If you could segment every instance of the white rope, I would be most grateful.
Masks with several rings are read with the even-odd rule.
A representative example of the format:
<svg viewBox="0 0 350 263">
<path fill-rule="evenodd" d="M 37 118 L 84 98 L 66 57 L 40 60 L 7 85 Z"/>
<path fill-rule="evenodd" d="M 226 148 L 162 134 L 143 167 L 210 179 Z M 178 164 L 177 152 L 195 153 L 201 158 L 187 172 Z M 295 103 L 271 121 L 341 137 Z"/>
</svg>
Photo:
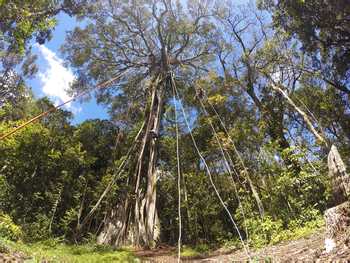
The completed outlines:
<svg viewBox="0 0 350 263">
<path fill-rule="evenodd" d="M 238 158 L 244 170 L 250 185 L 252 192 L 255 197 L 259 210 L 259 212 L 262 219 L 264 216 L 264 209 L 261 203 L 259 203 L 260 198 L 259 198 L 258 194 L 254 188 L 252 184 L 252 182 L 248 173 L 248 170 L 242 157 L 236 146 L 227 129 L 222 119 L 218 113 L 215 108 L 209 100 L 205 93 L 203 91 L 204 96 L 206 96 L 207 101 L 217 117 L 229 140 L 233 147 L 234 151 Z M 228 158 L 229 158 L 232 164 L 233 164 L 233 162 L 229 154 L 228 153 Z M 199 86 L 202 91 L 202 87 Z"/>
<path fill-rule="evenodd" d="M 246 218 L 244 210 L 242 205 L 241 200 L 238 194 L 238 190 L 237 189 L 236 184 L 233 178 L 233 174 L 230 166 L 226 157 L 225 152 L 218 135 L 212 122 L 210 118 L 208 118 L 209 122 L 210 125 L 217 143 L 220 149 L 220 152 L 224 160 L 224 166 L 231 177 L 232 179 L 235 194 L 238 201 L 240 210 L 242 215 L 245 228 L 246 236 L 247 234 L 247 240 L 249 235 L 246 222 Z M 200 97 L 198 96 L 197 96 L 204 114 L 208 117 L 210 117 L 208 112 L 205 107 Z"/>
<path fill-rule="evenodd" d="M 173 84 L 173 77 L 171 72 L 171 83 L 173 94 L 174 111 L 175 115 L 175 119 L 176 139 L 176 147 L 177 163 L 177 167 L 178 181 L 177 179 L 178 187 L 178 216 L 179 220 L 178 233 L 178 250 L 177 263 L 181 262 L 181 247 L 182 229 L 181 208 L 181 173 L 180 168 L 179 147 L 179 138 L 178 123 L 177 110 L 176 101 L 175 88 Z"/>
<path fill-rule="evenodd" d="M 124 159 L 118 168 L 114 173 L 112 179 L 107 186 L 104 191 L 101 195 L 99 199 L 94 206 L 86 216 L 80 225 L 79 221 L 77 229 L 79 232 L 81 229 L 92 216 L 95 212 L 101 203 L 104 198 L 109 192 L 116 181 L 117 178 L 122 174 L 133 149 L 134 149 L 139 138 L 145 125 L 145 122 L 143 122 L 142 125 L 134 139 L 132 144 L 127 153 Z"/>
<path fill-rule="evenodd" d="M 191 137 L 194 146 L 196 150 L 198 155 L 202 161 L 204 165 L 208 175 L 211 184 L 220 202 L 224 209 L 227 213 L 233 225 L 239 236 L 240 241 L 249 260 L 251 260 L 249 249 L 246 245 L 244 241 L 240 231 L 236 223 L 227 207 L 224 202 L 212 178 L 211 172 L 209 168 L 205 159 L 199 149 L 187 119 L 187 115 L 182 105 L 182 101 L 180 99 L 179 101 L 179 96 L 173 76 L 171 76 L 172 84 L 173 85 L 175 90 L 176 98 L 179 102 L 185 122 Z"/>
</svg>

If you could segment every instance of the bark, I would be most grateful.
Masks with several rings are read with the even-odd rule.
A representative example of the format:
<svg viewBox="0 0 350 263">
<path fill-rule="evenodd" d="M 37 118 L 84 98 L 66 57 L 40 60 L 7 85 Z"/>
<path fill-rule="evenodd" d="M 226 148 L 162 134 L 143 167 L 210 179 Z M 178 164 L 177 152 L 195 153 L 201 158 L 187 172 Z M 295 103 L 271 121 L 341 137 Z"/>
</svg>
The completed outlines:
<svg viewBox="0 0 350 263">
<path fill-rule="evenodd" d="M 309 117 L 304 111 L 300 109 L 288 95 L 277 83 L 270 78 L 270 79 L 272 83 L 272 88 L 284 97 L 290 106 L 296 110 L 301 116 L 308 127 L 310 131 L 311 131 L 318 141 L 318 142 L 327 146 L 328 146 L 327 142 L 324 137 L 322 133 L 322 132 L 317 131 Z"/>
<path fill-rule="evenodd" d="M 157 181 L 158 171 L 156 167 L 157 155 L 158 138 L 152 134 L 150 144 L 149 157 L 149 164 L 147 174 L 147 187 L 145 199 L 145 208 L 146 214 L 144 220 L 146 229 L 146 238 L 145 243 L 147 247 L 153 247 L 155 242 L 159 239 L 159 231 L 157 230 L 158 218 L 156 208 L 156 185 Z M 152 125 L 152 130 L 157 136 L 159 135 L 161 118 L 163 107 L 163 97 L 164 89 L 160 86 L 156 94 L 157 102 L 155 103 L 156 107 L 154 114 L 153 113 L 154 119 Z"/>
<path fill-rule="evenodd" d="M 328 156 L 328 160 L 329 176 L 331 177 L 333 189 L 333 199 L 334 205 L 338 205 L 344 202 L 349 198 L 350 190 L 350 180 L 349 176 L 346 171 L 346 166 L 342 160 L 337 148 L 334 144 L 332 146 Z"/>
<path fill-rule="evenodd" d="M 125 211 L 123 206 L 119 204 L 116 208 L 112 209 L 106 217 L 104 222 L 104 226 L 102 230 L 99 234 L 97 238 L 97 243 L 100 244 L 116 244 L 120 245 L 120 244 L 125 232 L 126 220 L 126 211 Z M 124 241 L 126 243 L 127 243 L 125 239 Z"/>
<path fill-rule="evenodd" d="M 162 85 L 155 85 L 152 92 L 152 96 L 148 126 L 144 140 L 144 144 L 139 159 L 136 186 L 135 191 L 136 195 L 135 214 L 135 221 L 134 230 L 136 239 L 135 241 L 135 245 L 140 246 L 140 245 L 148 248 L 154 247 L 160 236 L 159 227 L 159 223 L 156 206 L 156 188 L 158 173 L 156 167 L 157 157 L 158 139 L 160 128 L 161 117 L 163 109 L 163 103 L 164 89 Z M 140 179 L 146 181 L 146 191 L 140 188 Z M 147 152 L 146 145 L 148 146 L 148 154 Z"/>
<path fill-rule="evenodd" d="M 129 157 L 134 149 L 137 142 L 144 128 L 145 124 L 145 122 L 143 122 L 142 126 L 134 140 L 132 145 L 131 147 L 128 151 L 123 162 L 121 164 L 118 169 L 114 174 L 112 179 L 109 183 L 104 191 L 96 203 L 85 217 L 81 223 L 80 221 L 81 213 L 78 217 L 78 221 L 75 233 L 76 238 L 78 238 L 83 228 L 89 223 L 90 223 L 93 216 L 102 202 L 105 197 L 111 190 L 113 185 L 114 185 L 116 178 L 118 178 L 124 170 L 125 167 L 129 158 Z M 113 218 L 111 218 L 111 221 L 113 221 Z"/>
<path fill-rule="evenodd" d="M 147 119 L 147 123 L 141 143 L 141 147 L 137 161 L 135 176 L 129 181 L 134 190 L 132 194 L 127 195 L 122 206 L 118 206 L 110 212 L 106 220 L 102 231 L 99 236 L 98 242 L 101 244 L 110 244 L 118 247 L 122 245 L 130 245 L 138 247 L 153 248 L 156 244 L 160 236 L 160 227 L 156 204 L 157 186 L 157 182 L 159 175 L 159 171 L 156 166 L 158 154 L 158 139 L 163 109 L 164 85 L 159 82 L 158 76 L 151 85 L 151 101 L 149 109 L 146 113 Z"/>
</svg>

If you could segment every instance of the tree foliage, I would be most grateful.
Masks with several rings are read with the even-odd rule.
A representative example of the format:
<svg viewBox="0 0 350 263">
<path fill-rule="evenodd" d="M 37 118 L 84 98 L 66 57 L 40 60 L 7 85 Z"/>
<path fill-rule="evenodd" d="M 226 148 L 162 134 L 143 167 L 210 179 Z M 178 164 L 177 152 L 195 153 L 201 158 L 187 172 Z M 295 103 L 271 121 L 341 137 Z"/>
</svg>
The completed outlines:
<svg viewBox="0 0 350 263">
<path fill-rule="evenodd" d="M 0 13 L 2 34 L 0 92 L 0 135 L 53 106 L 49 99 L 35 99 L 24 82 L 25 77 L 36 73 L 28 44 L 31 38 L 49 39 L 55 14 L 61 11 L 85 19 L 83 25 L 68 33 L 62 50 L 67 62 L 73 69 L 77 78 L 70 91 L 74 95 L 117 76 L 118 80 L 95 92 L 98 102 L 109 108 L 110 120 L 88 120 L 72 126 L 72 112 L 59 110 L 26 127 L 8 139 L 0 141 L 0 215 L 7 224 L 1 231 L 21 233 L 13 226 L 20 225 L 26 239 L 39 239 L 62 236 L 71 241 L 82 241 L 95 236 L 98 242 L 119 245 L 128 243 L 152 247 L 159 241 L 174 245 L 178 239 L 178 175 L 180 183 L 183 240 L 184 244 L 238 242 L 240 233 L 245 242 L 258 246 L 280 241 L 319 225 L 321 215 L 332 203 L 330 185 L 325 162 L 329 144 L 336 144 L 344 156 L 350 153 L 350 117 L 348 81 L 348 7 L 344 1 L 260 1 L 260 10 L 251 5 L 236 6 L 230 1 L 204 1 L 141 0 L 133 1 L 29 1 L 22 5 L 17 1 L 0 1 L 0 6 L 13 11 Z M 175 107 L 179 126 L 179 157 L 176 150 Z M 25 51 L 18 56 L 11 56 L 10 49 Z M 227 215 L 226 207 L 237 224 L 237 230 Z M 315 138 L 315 132 L 321 135 L 326 145 Z M 22 63 L 24 67 L 20 75 L 15 70 Z M 154 238 L 153 231 L 160 231 L 159 239 Z M 177 157 L 181 164 L 179 176 L 177 169 Z M 173 88 L 179 96 L 173 97 Z M 117 170 L 122 163 L 124 170 Z M 181 111 L 187 112 L 187 120 Z"/>
<path fill-rule="evenodd" d="M 296 36 L 302 43 L 304 50 L 312 55 L 313 62 L 312 66 L 316 69 L 321 69 L 326 78 L 337 88 L 345 93 L 349 94 L 349 87 L 348 83 L 349 79 L 350 62 L 349 57 L 350 43 L 349 38 L 350 34 L 349 25 L 350 6 L 347 0 L 339 1 L 328 0 L 316 1 L 290 1 L 261 1 L 262 6 L 273 11 L 274 26 L 281 28 L 290 35 Z"/>
</svg>

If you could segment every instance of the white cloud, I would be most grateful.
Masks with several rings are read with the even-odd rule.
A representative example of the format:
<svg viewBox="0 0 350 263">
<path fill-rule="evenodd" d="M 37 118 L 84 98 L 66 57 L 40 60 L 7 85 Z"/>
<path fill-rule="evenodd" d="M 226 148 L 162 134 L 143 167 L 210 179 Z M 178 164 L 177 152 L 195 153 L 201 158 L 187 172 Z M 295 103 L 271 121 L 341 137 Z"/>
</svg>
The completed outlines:
<svg viewBox="0 0 350 263">
<path fill-rule="evenodd" d="M 57 54 L 43 45 L 37 45 L 40 54 L 45 61 L 46 66 L 43 71 L 41 65 L 38 75 L 39 80 L 42 84 L 42 92 L 56 102 L 63 102 L 68 100 L 72 97 L 66 93 L 75 77 L 73 73 L 70 69 L 65 67 L 62 59 L 57 56 Z M 74 110 L 69 103 L 68 108 L 72 109 L 74 113 Z"/>
<path fill-rule="evenodd" d="M 70 111 L 71 110 L 73 114 L 77 114 L 81 112 L 82 112 L 83 108 L 81 106 L 77 107 L 73 106 L 75 107 L 70 107 Z"/>
</svg>

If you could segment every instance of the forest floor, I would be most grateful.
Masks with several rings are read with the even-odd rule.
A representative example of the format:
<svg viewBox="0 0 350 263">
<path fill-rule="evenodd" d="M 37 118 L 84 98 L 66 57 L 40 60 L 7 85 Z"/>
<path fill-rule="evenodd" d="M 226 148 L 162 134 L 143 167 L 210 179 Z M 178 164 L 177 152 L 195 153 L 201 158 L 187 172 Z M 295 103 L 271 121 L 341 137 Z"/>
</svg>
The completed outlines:
<svg viewBox="0 0 350 263">
<path fill-rule="evenodd" d="M 14 262 L 19 263 L 79 263 L 122 262 L 140 262 L 140 258 L 139 260 L 130 249 L 120 249 L 116 250 L 110 247 L 90 244 L 80 245 L 71 245 L 60 243 L 56 243 L 49 240 L 31 244 L 26 244 L 22 242 L 14 242 L 0 238 L 0 263 Z"/>
<path fill-rule="evenodd" d="M 341 246 L 330 253 L 326 255 L 324 248 L 324 230 L 319 230 L 319 231 L 301 239 L 290 241 L 285 241 L 275 245 L 268 246 L 264 248 L 256 250 L 250 250 L 250 257 L 253 262 L 350 262 L 350 247 L 346 246 Z M 248 257 L 243 249 L 236 250 L 224 249 L 220 249 L 203 255 L 198 255 L 194 257 L 182 257 L 182 262 L 218 262 L 222 263 L 231 262 L 248 262 Z M 176 249 L 168 248 L 146 251 L 139 251 L 135 253 L 137 257 L 141 258 L 142 262 L 153 262 L 157 263 L 164 262 L 177 262 Z"/>
<path fill-rule="evenodd" d="M 141 250 L 137 251 L 125 250 L 116 250 L 88 245 L 80 246 L 73 246 L 58 244 L 51 246 L 47 244 L 39 244 L 27 245 L 19 243 L 4 242 L 0 251 L 0 262 L 24 262 L 26 263 L 37 262 L 119 262 L 170 263 L 177 262 L 176 248 L 166 246 L 151 250 Z M 295 240 L 284 241 L 276 245 L 271 245 L 264 248 L 255 250 L 250 249 L 250 257 L 252 262 L 350 262 L 350 251 L 349 242 L 344 245 L 339 247 L 329 254 L 326 254 L 324 250 L 324 229 L 322 229 L 306 237 Z M 218 262 L 222 263 L 231 262 L 248 262 L 248 257 L 243 249 L 234 249 L 224 248 L 202 254 L 199 253 L 191 255 L 190 248 L 185 248 L 182 255 L 190 255 L 192 256 L 182 256 L 181 262 Z M 6 247 L 10 249 L 6 252 L 2 250 Z M 11 259 L 16 261 L 6 261 Z"/>
</svg>

